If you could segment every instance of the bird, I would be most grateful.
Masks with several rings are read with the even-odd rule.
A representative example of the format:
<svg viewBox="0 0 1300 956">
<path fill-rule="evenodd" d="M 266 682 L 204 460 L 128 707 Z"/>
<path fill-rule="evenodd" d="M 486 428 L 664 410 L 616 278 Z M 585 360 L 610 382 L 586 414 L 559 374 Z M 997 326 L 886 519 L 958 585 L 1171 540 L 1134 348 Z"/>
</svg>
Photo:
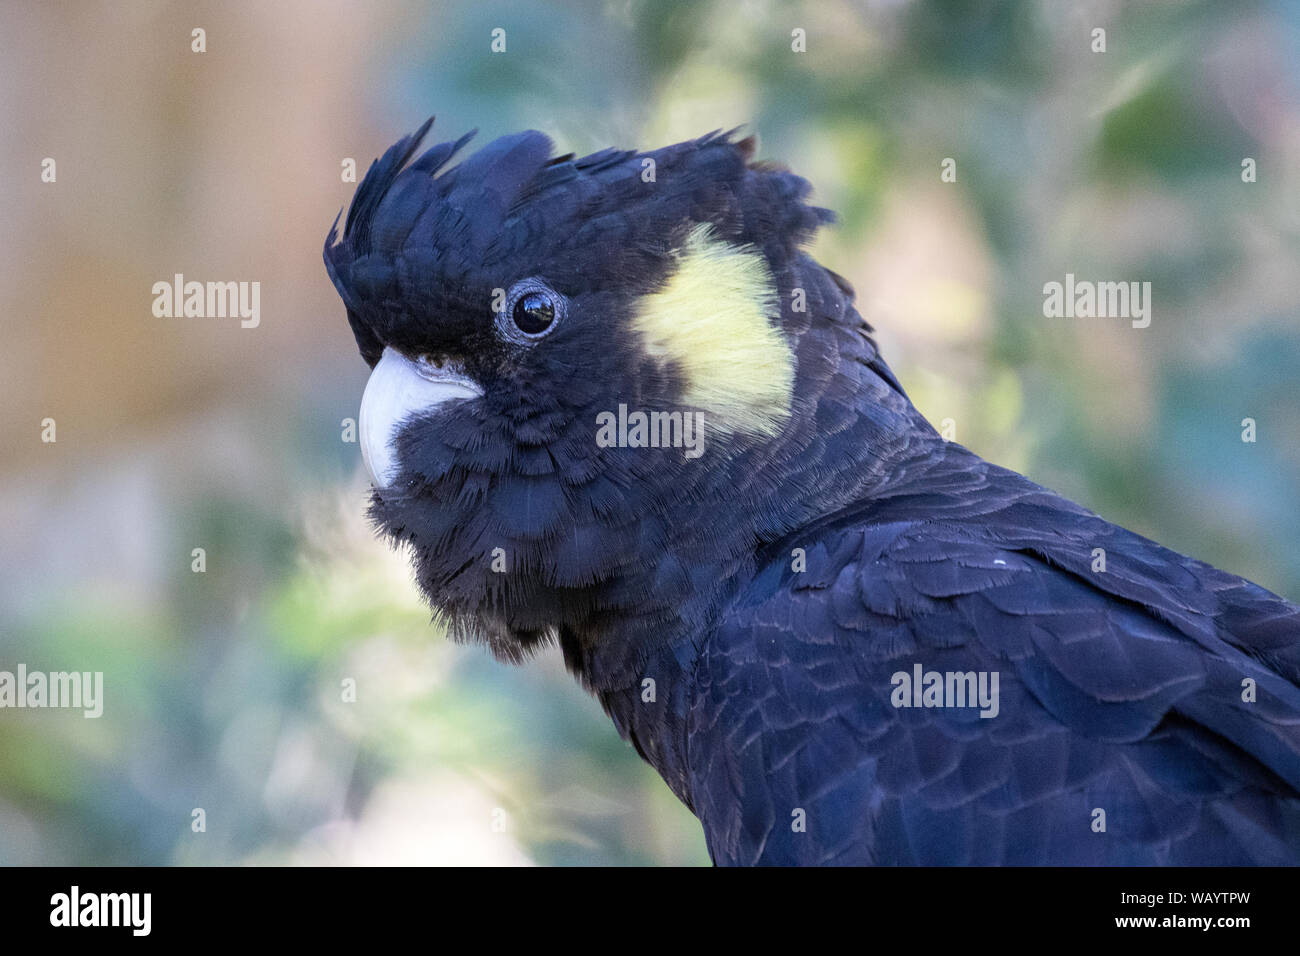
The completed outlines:
<svg viewBox="0 0 1300 956">
<path fill-rule="evenodd" d="M 755 137 L 720 131 L 663 148 L 559 155 L 543 132 L 514 132 L 460 157 L 473 133 L 422 149 L 432 118 L 374 162 L 326 239 L 323 259 L 369 373 L 358 418 L 359 446 L 372 483 L 367 514 L 382 538 L 409 553 L 419 590 L 452 640 L 482 644 L 499 660 L 518 664 L 557 644 L 567 668 L 700 823 L 714 865 L 1074 866 L 1295 864 L 1300 861 L 1300 608 L 1259 585 L 1163 547 L 941 436 L 917 409 L 883 358 L 849 281 L 814 260 L 806 247 L 835 214 L 810 202 L 811 184 L 781 164 L 757 159 Z"/>
</svg>

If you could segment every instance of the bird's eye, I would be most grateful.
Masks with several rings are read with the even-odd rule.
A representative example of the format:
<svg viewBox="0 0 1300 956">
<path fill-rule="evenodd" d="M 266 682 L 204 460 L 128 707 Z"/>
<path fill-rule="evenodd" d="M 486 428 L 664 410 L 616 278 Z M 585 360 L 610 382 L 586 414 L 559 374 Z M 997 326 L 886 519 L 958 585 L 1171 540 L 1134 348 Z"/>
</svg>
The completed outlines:
<svg viewBox="0 0 1300 956">
<path fill-rule="evenodd" d="M 530 278 L 519 281 L 510 289 L 504 308 L 497 318 L 498 330 L 503 337 L 518 344 L 528 344 L 550 333 L 563 317 L 566 305 L 564 298 L 539 279 Z"/>
<path fill-rule="evenodd" d="M 554 321 L 554 307 L 549 297 L 542 292 L 530 292 L 519 298 L 515 304 L 513 312 L 513 321 L 520 331 L 530 335 L 538 335 L 545 331 Z"/>
</svg>

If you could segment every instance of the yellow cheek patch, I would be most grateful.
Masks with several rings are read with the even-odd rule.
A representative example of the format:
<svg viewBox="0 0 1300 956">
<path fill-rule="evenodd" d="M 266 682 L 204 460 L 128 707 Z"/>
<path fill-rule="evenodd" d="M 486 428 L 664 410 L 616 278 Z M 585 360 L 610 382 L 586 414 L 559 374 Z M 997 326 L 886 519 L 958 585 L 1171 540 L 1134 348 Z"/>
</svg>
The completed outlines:
<svg viewBox="0 0 1300 956">
<path fill-rule="evenodd" d="M 774 436 L 790 415 L 794 376 L 794 356 L 785 338 L 770 320 L 779 314 L 778 292 L 762 255 L 752 248 L 735 246 L 713 238 L 709 224 L 695 227 L 677 254 L 677 269 L 661 290 L 640 300 L 633 321 L 649 356 L 676 365 L 686 382 L 681 402 L 706 412 L 706 423 L 727 430 Z"/>
</svg>

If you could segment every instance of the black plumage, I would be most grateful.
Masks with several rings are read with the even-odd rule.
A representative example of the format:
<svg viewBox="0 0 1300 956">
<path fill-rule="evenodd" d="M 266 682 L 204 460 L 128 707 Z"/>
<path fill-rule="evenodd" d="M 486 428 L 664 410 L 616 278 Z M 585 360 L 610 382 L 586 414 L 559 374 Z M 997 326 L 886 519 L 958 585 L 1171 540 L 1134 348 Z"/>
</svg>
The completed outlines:
<svg viewBox="0 0 1300 956">
<path fill-rule="evenodd" d="M 503 659 L 518 660 L 551 639 L 626 736 L 700 818 L 713 859 L 721 863 L 1067 864 L 1296 863 L 1300 858 L 1300 609 L 1254 584 L 1163 548 L 941 438 L 912 406 L 852 304 L 852 288 L 801 249 L 830 213 L 807 204 L 808 183 L 782 168 L 752 161 L 753 142 L 716 134 L 645 154 L 611 149 L 585 158 L 551 157 L 551 142 L 535 131 L 502 138 L 449 167 L 465 139 L 435 146 L 413 160 L 429 123 L 377 160 L 357 192 L 341 238 L 332 230 L 324 255 L 363 356 L 373 366 L 383 352 L 452 355 L 482 387 L 482 397 L 412 416 L 395 434 L 399 477 L 375 491 L 370 514 L 392 541 L 410 546 L 420 586 L 458 639 L 482 639 Z M 634 330 L 637 305 L 672 277 L 685 236 L 701 222 L 730 247 L 760 251 L 782 303 L 772 317 L 792 352 L 796 380 L 788 418 L 775 436 L 719 431 L 699 458 L 594 443 L 595 415 L 615 407 L 680 408 L 684 370 L 647 354 Z M 895 707 L 893 676 L 919 664 L 927 671 L 999 675 L 998 716 L 984 719 L 971 707 Z M 541 277 L 566 300 L 567 316 L 548 337 L 524 349 L 498 335 L 491 301 L 523 277 Z M 509 556 L 507 574 L 492 568 L 497 549 Z"/>
</svg>

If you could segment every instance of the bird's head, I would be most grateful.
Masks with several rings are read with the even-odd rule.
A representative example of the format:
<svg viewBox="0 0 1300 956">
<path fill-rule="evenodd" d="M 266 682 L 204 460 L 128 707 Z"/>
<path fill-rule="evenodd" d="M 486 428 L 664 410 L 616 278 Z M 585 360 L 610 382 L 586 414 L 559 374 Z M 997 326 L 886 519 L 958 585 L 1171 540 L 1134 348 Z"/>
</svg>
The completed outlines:
<svg viewBox="0 0 1300 956">
<path fill-rule="evenodd" d="M 648 153 L 609 150 L 583 158 L 554 157 L 547 137 L 531 131 L 498 139 L 452 167 L 449 162 L 470 137 L 433 146 L 415 158 L 429 122 L 374 163 L 356 192 L 341 237 L 332 229 L 324 254 L 362 355 L 373 369 L 362 400 L 358 435 L 374 487 L 370 515 L 390 538 L 411 548 L 420 586 L 457 635 L 485 637 L 498 655 L 513 659 L 562 629 L 593 641 L 616 625 L 667 635 L 700 623 L 716 604 L 723 581 L 750 561 L 756 543 L 816 511 L 809 469 L 822 469 L 826 440 L 848 429 L 848 397 L 830 406 L 820 400 L 835 378 L 852 379 L 876 356 L 865 326 L 852 310 L 845 283 L 809 260 L 799 247 L 830 213 L 804 204 L 808 183 L 784 170 L 751 163 L 753 142 L 716 134 Z M 843 335 L 821 327 L 844 322 Z"/>
</svg>

